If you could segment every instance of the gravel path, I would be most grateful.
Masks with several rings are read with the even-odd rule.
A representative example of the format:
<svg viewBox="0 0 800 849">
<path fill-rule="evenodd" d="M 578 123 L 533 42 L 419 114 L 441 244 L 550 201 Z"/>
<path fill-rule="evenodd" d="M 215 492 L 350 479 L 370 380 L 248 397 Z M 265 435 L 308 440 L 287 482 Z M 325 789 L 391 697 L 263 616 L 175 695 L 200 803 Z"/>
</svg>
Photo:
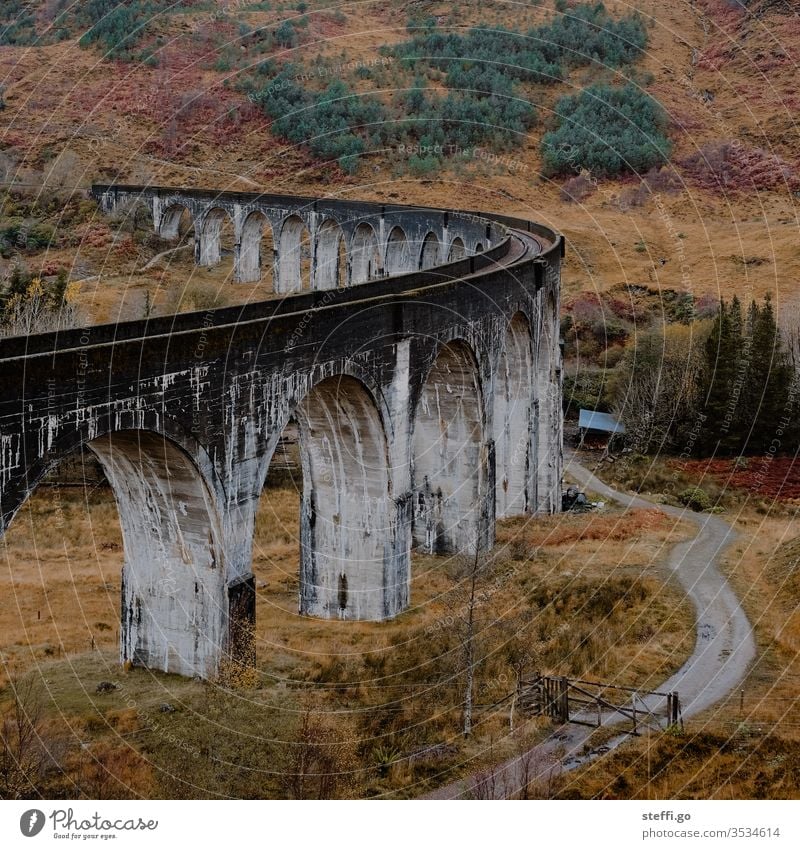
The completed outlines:
<svg viewBox="0 0 800 849">
<path fill-rule="evenodd" d="M 653 503 L 640 497 L 616 491 L 602 482 L 573 458 L 567 458 L 566 473 L 582 487 L 631 509 L 659 509 L 671 516 L 689 520 L 697 526 L 697 536 L 672 548 L 666 567 L 672 571 L 694 605 L 696 618 L 696 640 L 693 653 L 677 673 L 659 686 L 658 691 L 679 691 L 684 720 L 705 709 L 732 691 L 743 678 L 756 653 L 753 631 L 735 593 L 717 566 L 722 552 L 737 536 L 729 524 L 716 516 Z M 623 733 L 592 752 L 583 749 L 594 729 L 567 724 L 559 728 L 544 741 L 525 754 L 479 775 L 480 786 L 475 787 L 476 777 L 468 781 L 462 780 L 438 789 L 426 797 L 432 799 L 456 799 L 471 795 L 489 798 L 504 798 L 514 794 L 528 781 L 556 772 L 573 769 L 621 745 L 629 736 Z M 614 726 L 622 718 L 609 712 L 603 716 L 603 725 Z M 651 709 L 659 704 L 657 699 L 647 704 Z"/>
</svg>

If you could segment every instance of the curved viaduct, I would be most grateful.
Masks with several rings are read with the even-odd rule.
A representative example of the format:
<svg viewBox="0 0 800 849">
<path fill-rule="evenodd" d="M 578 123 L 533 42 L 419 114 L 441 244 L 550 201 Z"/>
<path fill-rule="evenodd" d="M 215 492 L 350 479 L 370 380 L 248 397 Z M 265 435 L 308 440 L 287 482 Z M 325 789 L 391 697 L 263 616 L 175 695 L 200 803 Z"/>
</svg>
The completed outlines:
<svg viewBox="0 0 800 849">
<path fill-rule="evenodd" d="M 94 186 L 91 192 L 107 214 L 145 203 L 161 236 L 176 239 L 180 217 L 190 215 L 198 264 L 219 263 L 221 228 L 233 230 L 235 279 L 254 282 L 272 265 L 274 298 L 238 307 L 0 340 L 0 506 L 3 531 L 43 476 L 76 450 L 91 449 L 103 467 L 117 500 L 124 541 L 121 660 L 184 675 L 215 676 L 224 660 L 252 663 L 255 596 L 251 549 L 255 515 L 273 453 L 289 421 L 298 425 L 303 481 L 300 528 L 300 612 L 315 617 L 378 620 L 395 616 L 409 604 L 411 547 L 435 553 L 469 552 L 493 542 L 495 517 L 553 512 L 561 502 L 561 367 L 558 326 L 561 237 L 543 226 L 503 216 L 326 199 L 125 186 Z M 273 257 L 263 256 L 266 230 L 272 231 Z"/>
</svg>

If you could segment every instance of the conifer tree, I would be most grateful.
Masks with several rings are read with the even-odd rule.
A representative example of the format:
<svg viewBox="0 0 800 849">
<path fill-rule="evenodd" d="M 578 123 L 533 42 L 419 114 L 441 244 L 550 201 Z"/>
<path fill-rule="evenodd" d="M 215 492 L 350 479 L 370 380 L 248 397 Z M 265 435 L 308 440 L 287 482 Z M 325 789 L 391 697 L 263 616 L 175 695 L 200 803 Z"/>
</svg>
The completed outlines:
<svg viewBox="0 0 800 849">
<path fill-rule="evenodd" d="M 705 453 L 712 454 L 720 450 L 720 441 L 725 437 L 730 426 L 730 408 L 731 394 L 735 369 L 735 351 L 732 343 L 731 312 L 722 299 L 719 305 L 719 309 L 706 344 L 705 393 L 704 413 L 706 417 L 703 435 L 700 442 Z"/>
<path fill-rule="evenodd" d="M 705 453 L 731 455 L 740 453 L 755 454 L 768 450 L 775 440 L 779 423 L 794 412 L 790 392 L 793 378 L 792 370 L 777 327 L 771 300 L 768 295 L 761 307 L 753 301 L 748 309 L 747 319 L 743 322 L 740 303 L 735 296 L 730 305 L 722 301 L 706 345 L 705 387 L 703 411 L 706 417 L 704 432 L 698 447 Z"/>
<path fill-rule="evenodd" d="M 745 430 L 742 435 L 747 442 L 749 452 L 766 452 L 776 438 L 776 432 L 779 422 L 788 414 L 789 394 L 792 377 L 788 359 L 777 326 L 770 296 L 766 295 L 763 306 L 757 310 L 753 326 L 751 347 L 752 351 L 751 366 L 748 376 L 749 385 L 757 402 L 754 408 L 748 411 L 752 428 L 749 433 Z"/>
</svg>

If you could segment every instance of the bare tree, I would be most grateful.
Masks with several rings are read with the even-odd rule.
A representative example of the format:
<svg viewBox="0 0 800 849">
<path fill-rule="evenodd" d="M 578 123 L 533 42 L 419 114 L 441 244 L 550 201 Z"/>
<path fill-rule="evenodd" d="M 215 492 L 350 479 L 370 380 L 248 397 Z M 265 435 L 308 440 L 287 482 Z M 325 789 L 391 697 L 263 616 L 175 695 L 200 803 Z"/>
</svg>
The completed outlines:
<svg viewBox="0 0 800 849">
<path fill-rule="evenodd" d="M 282 784 L 288 796 L 295 799 L 329 799 L 346 797 L 350 792 L 355 765 L 355 757 L 352 743 L 347 733 L 342 734 L 342 728 L 335 728 L 307 710 L 303 715 L 294 737 L 291 741 L 282 776 Z"/>
<path fill-rule="evenodd" d="M 699 323 L 691 326 L 677 325 L 643 333 L 626 352 L 620 364 L 615 383 L 615 413 L 627 425 L 626 441 L 634 450 L 644 453 L 684 443 L 686 432 L 694 425 L 699 407 L 698 395 L 703 364 L 702 349 L 708 329 Z"/>
<path fill-rule="evenodd" d="M 37 790 L 46 767 L 50 761 L 50 756 L 42 740 L 42 731 L 44 707 L 38 692 L 30 680 L 14 686 L 14 698 L 10 706 L 5 709 L 0 720 L 0 799 L 15 799 L 24 798 Z"/>
<path fill-rule="evenodd" d="M 454 618 L 458 631 L 458 637 L 464 665 L 463 670 L 463 734 L 466 738 L 472 734 L 474 699 L 476 673 L 482 661 L 478 643 L 481 630 L 480 611 L 492 595 L 494 589 L 489 583 L 494 559 L 481 546 L 476 546 L 474 553 L 455 558 L 451 565 L 450 576 L 454 583 L 454 587 L 451 593 L 455 611 Z"/>
<path fill-rule="evenodd" d="M 471 778 L 468 789 L 468 798 L 475 800 L 492 800 L 498 798 L 498 781 L 497 768 L 491 765 L 489 768 L 477 773 Z"/>
</svg>

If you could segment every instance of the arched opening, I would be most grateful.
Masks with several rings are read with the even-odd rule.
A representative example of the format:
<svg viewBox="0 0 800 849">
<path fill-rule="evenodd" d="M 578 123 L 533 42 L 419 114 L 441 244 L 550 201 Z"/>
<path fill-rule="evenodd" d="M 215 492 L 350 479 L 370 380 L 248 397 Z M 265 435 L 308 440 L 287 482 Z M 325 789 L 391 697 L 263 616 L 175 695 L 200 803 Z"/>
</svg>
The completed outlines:
<svg viewBox="0 0 800 849">
<path fill-rule="evenodd" d="M 506 332 L 503 350 L 500 357 L 494 397 L 495 466 L 495 506 L 497 518 L 505 518 L 530 512 L 533 494 L 531 485 L 533 424 L 532 418 L 533 394 L 532 342 L 529 322 L 520 312 L 512 318 Z"/>
<path fill-rule="evenodd" d="M 552 513 L 560 508 L 560 487 L 559 470 L 561 399 L 560 384 L 560 354 L 558 332 L 558 319 L 556 301 L 552 294 L 545 295 L 542 289 L 540 306 L 539 327 L 536 349 L 536 392 L 534 425 L 536 466 L 536 512 Z"/>
<path fill-rule="evenodd" d="M 483 252 L 484 250 L 482 243 L 478 242 L 475 247 L 474 254 L 479 254 Z"/>
<path fill-rule="evenodd" d="M 351 264 L 350 272 L 352 285 L 356 285 L 378 277 L 382 275 L 381 260 L 377 237 L 372 226 L 367 223 L 360 223 L 355 231 L 351 243 Z"/>
<path fill-rule="evenodd" d="M 128 233 L 133 235 L 135 241 L 144 241 L 153 233 L 154 227 L 152 204 L 147 202 L 142 198 L 135 198 L 117 203 L 108 217 L 119 233 Z M 191 229 L 191 220 L 186 211 L 187 219 L 187 229 Z M 180 215 L 177 222 L 180 224 Z"/>
<path fill-rule="evenodd" d="M 297 292 L 308 286 L 310 269 L 311 253 L 310 237 L 302 218 L 296 215 L 290 215 L 281 224 L 277 259 L 278 273 L 275 291 L 283 294 Z"/>
<path fill-rule="evenodd" d="M 254 211 L 249 214 L 242 227 L 236 274 L 237 282 L 247 283 L 270 282 L 272 275 L 273 253 L 272 231 L 267 218 L 264 214 L 258 211 Z"/>
<path fill-rule="evenodd" d="M 419 268 L 423 270 L 436 266 L 439 262 L 439 240 L 434 233 L 430 232 L 424 238 L 420 255 Z"/>
<path fill-rule="evenodd" d="M 338 288 L 344 284 L 346 269 L 346 254 L 343 234 L 341 228 L 336 221 L 329 219 L 322 223 L 318 231 L 316 254 L 316 265 L 314 277 L 314 289 L 325 290 Z"/>
<path fill-rule="evenodd" d="M 484 545 L 490 532 L 486 509 L 486 484 L 488 477 L 487 453 L 484 445 L 481 391 L 476 362 L 471 350 L 464 342 L 453 342 L 443 346 L 430 370 L 417 405 L 413 439 L 414 461 L 413 467 L 414 509 L 413 539 L 416 546 L 430 553 L 473 552 Z"/>
<path fill-rule="evenodd" d="M 226 211 L 221 208 L 211 208 L 202 219 L 197 252 L 197 264 L 202 267 L 208 269 L 220 267 L 219 272 L 227 279 L 233 271 L 233 266 L 235 247 L 235 237 L 232 220 Z"/>
<path fill-rule="evenodd" d="M 184 205 L 176 204 L 169 207 L 162 213 L 158 229 L 158 233 L 161 238 L 170 241 L 181 241 L 186 237 L 188 233 L 194 229 L 194 222 L 188 209 Z"/>
<path fill-rule="evenodd" d="M 390 232 L 387 242 L 385 267 L 387 275 L 395 275 L 413 271 L 413 263 L 411 257 L 411 250 L 404 230 L 396 225 Z"/>
<path fill-rule="evenodd" d="M 324 379 L 311 390 L 296 409 L 275 450 L 256 517 L 253 568 L 259 589 L 258 605 L 287 611 L 292 607 L 306 615 L 323 618 L 380 620 L 393 616 L 407 605 L 410 544 L 408 520 L 399 521 L 400 511 L 393 498 L 387 442 L 381 416 L 367 388 L 355 378 L 341 376 Z M 300 567 L 297 584 L 298 546 Z"/>
<path fill-rule="evenodd" d="M 17 597 L 20 616 L 42 633 L 28 638 L 42 643 L 44 656 L 60 651 L 119 652 L 122 662 L 186 676 L 212 677 L 218 670 L 220 654 L 229 647 L 224 568 L 216 510 L 202 476 L 193 461 L 176 444 L 155 432 L 123 431 L 94 439 L 63 459 L 39 483 L 4 535 L 3 546 L 9 561 L 8 578 Z"/>
<path fill-rule="evenodd" d="M 0 574 L 0 624 L 3 636 L 3 663 L 0 667 L 0 687 L 5 686 L 8 677 L 17 678 L 33 665 L 45 664 L 63 655 L 72 656 L 94 650 L 105 663 L 112 666 L 118 660 L 120 619 L 120 581 L 123 562 L 122 537 L 118 513 L 106 477 L 92 452 L 80 449 L 65 457 L 42 478 L 14 516 L 0 540 L 3 564 Z"/>
<path fill-rule="evenodd" d="M 451 243 L 448 258 L 448 262 L 454 262 L 464 258 L 466 254 L 465 246 L 463 241 L 460 237 L 456 237 Z"/>
</svg>

